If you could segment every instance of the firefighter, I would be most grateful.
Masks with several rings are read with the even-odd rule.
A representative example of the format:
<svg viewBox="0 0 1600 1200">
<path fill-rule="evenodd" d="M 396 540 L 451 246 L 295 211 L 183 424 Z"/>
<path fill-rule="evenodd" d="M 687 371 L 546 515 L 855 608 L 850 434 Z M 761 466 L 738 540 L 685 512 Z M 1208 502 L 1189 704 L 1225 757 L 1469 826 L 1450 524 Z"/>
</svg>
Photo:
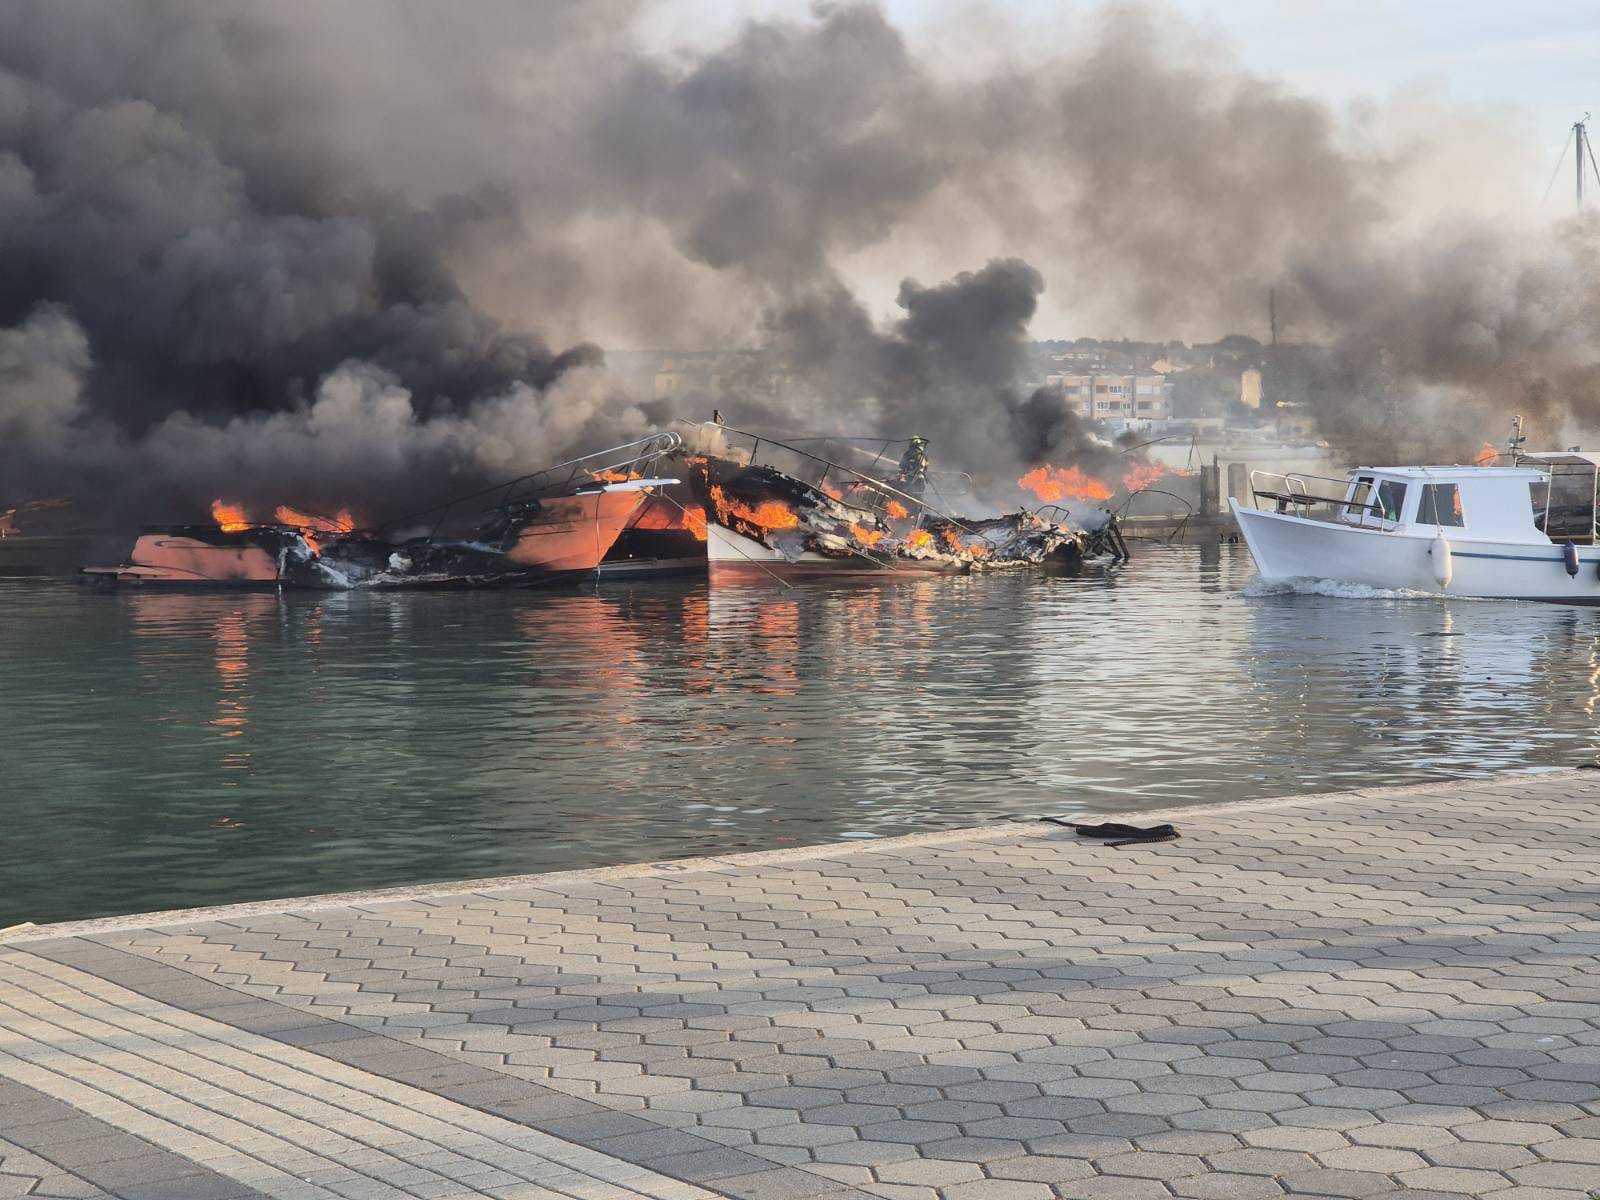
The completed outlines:
<svg viewBox="0 0 1600 1200">
<path fill-rule="evenodd" d="M 900 461 L 896 480 L 901 490 L 920 499 L 926 486 L 929 463 L 926 450 L 927 442 L 923 437 L 914 436 L 909 439 L 909 444 Z"/>
</svg>

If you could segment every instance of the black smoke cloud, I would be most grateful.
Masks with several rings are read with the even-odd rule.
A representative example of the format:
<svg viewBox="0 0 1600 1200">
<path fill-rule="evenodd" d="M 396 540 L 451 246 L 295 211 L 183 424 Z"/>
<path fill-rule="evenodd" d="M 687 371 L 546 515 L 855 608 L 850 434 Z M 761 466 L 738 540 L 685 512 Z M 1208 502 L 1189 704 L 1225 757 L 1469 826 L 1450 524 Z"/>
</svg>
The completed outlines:
<svg viewBox="0 0 1600 1200">
<path fill-rule="evenodd" d="M 432 197 L 425 205 L 377 190 L 316 133 L 326 99 L 303 70 L 293 40 L 253 6 L 167 3 L 113 8 L 48 0 L 0 9 L 0 326 L 7 326 L 0 416 L 8 435 L 0 460 L 5 493 L 69 490 L 85 501 L 187 510 L 218 492 L 314 502 L 376 501 L 405 489 L 416 495 L 476 478 L 503 457 L 478 433 L 517 404 L 536 430 L 560 380 L 600 361 L 589 346 L 556 353 L 531 333 L 509 330 L 467 301 L 450 263 L 461 232 L 501 218 L 505 202 L 494 195 Z"/>
<path fill-rule="evenodd" d="M 653 6 L 628 0 L 483 0 L 462 10 L 410 0 L 291 6 L 256 0 L 160 0 L 111 7 L 83 0 L 11 0 L 0 20 L 0 497 L 64 490 L 154 518 L 187 514 L 220 492 L 262 502 L 406 504 L 643 432 L 663 414 L 608 374 L 593 341 L 639 346 L 761 346 L 750 380 L 724 407 L 783 428 L 930 436 L 944 464 L 1002 474 L 1021 464 L 1097 453 L 1056 396 L 1020 391 L 1025 343 L 1043 296 L 1105 331 L 1152 336 L 1255 326 L 1266 289 L 1275 286 L 1300 338 L 1322 343 L 1304 394 L 1340 444 L 1393 448 L 1396 424 L 1457 434 L 1492 411 L 1532 404 L 1553 424 L 1593 395 L 1593 301 L 1584 282 L 1589 231 L 1527 235 L 1436 205 L 1430 228 L 1414 217 L 1430 160 L 1245 72 L 1152 9 L 1110 7 L 1060 54 L 952 75 L 920 53 L 871 4 L 824 4 L 802 19 L 748 23 L 712 50 L 647 49 L 636 31 Z"/>
</svg>

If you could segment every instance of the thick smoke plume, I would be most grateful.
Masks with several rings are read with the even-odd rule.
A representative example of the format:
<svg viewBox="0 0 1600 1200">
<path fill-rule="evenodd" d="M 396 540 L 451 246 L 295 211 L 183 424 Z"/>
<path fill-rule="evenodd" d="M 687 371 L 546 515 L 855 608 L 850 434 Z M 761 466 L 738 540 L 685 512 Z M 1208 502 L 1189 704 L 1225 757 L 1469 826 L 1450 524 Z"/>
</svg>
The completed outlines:
<svg viewBox="0 0 1600 1200">
<path fill-rule="evenodd" d="M 1259 326 L 1266 289 L 1275 286 L 1295 337 L 1323 347 L 1298 359 L 1304 398 L 1340 446 L 1396 453 L 1397 430 L 1446 452 L 1498 430 L 1489 413 L 1529 410 L 1553 428 L 1594 402 L 1594 299 L 1584 284 L 1593 229 L 1531 230 L 1428 192 L 1441 167 L 1397 120 L 1346 118 L 1241 71 L 1155 10 L 1111 7 L 1057 55 L 991 59 L 956 76 L 867 4 L 823 4 L 803 19 L 750 23 L 713 48 L 653 48 L 639 31 L 654 10 L 642 0 L 483 0 L 463 9 L 409 0 L 290 6 L 258 0 L 156 0 L 112 7 L 86 0 L 11 0 L 0 22 L 0 500 L 68 490 L 89 506 L 156 519 L 194 516 L 222 492 L 264 504 L 404 506 L 641 433 L 676 413 L 627 389 L 596 347 L 758 347 L 724 407 L 730 417 L 788 429 L 928 435 L 944 465 L 1004 475 L 1018 465 L 1104 453 L 1053 395 L 1022 390 L 1024 350 L 1042 307 L 1057 332 L 1212 335 Z"/>
</svg>

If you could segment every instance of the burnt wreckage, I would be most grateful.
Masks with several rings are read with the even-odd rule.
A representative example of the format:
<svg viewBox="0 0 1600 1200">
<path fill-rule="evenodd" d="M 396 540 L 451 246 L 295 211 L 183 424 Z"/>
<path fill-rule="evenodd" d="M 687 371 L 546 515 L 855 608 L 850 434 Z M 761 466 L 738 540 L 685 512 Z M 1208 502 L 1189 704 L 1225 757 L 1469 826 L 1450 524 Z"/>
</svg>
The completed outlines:
<svg viewBox="0 0 1600 1200">
<path fill-rule="evenodd" d="M 294 519 L 255 524 L 220 504 L 218 524 L 146 527 L 137 538 L 126 564 L 83 569 L 85 580 L 124 586 L 339 589 L 529 587 L 573 583 L 592 576 L 632 519 L 656 490 L 678 481 L 651 475 L 661 457 L 681 447 L 679 435 L 667 433 L 578 458 L 371 529 L 356 529 L 351 522 L 294 513 Z"/>
<path fill-rule="evenodd" d="M 1055 506 L 974 520 L 937 511 L 925 498 L 931 482 L 925 441 L 913 437 L 894 468 L 878 471 L 883 455 L 862 470 L 787 442 L 710 424 L 690 436 L 684 459 L 691 493 L 707 514 L 707 561 L 713 574 L 799 576 L 819 572 L 978 572 L 1042 565 L 1073 569 L 1092 559 L 1123 560 L 1129 553 L 1113 515 L 1100 511 L 1093 530 L 1072 527 L 1067 510 Z M 771 461 L 783 459 L 785 471 Z"/>
</svg>

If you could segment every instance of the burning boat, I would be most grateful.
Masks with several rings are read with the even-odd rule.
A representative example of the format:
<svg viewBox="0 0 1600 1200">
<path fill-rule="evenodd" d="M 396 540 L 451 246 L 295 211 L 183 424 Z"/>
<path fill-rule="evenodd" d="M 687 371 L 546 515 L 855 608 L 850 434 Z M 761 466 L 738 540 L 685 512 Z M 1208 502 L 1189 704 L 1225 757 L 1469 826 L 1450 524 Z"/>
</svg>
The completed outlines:
<svg viewBox="0 0 1600 1200">
<path fill-rule="evenodd" d="M 1093 534 L 1068 526 L 1066 509 L 1018 512 L 974 521 L 935 510 L 923 497 L 929 483 L 925 441 L 911 438 L 894 468 L 876 476 L 784 442 L 716 425 L 702 426 L 685 459 L 690 487 L 705 510 L 707 536 L 706 555 L 712 577 L 730 579 L 849 573 L 870 574 L 960 573 L 1042 565 L 1072 568 L 1097 555 L 1127 557 L 1113 520 Z M 765 454 L 786 459 L 787 471 L 759 458 Z M 730 446 L 729 435 L 750 441 L 748 448 Z"/>
<path fill-rule="evenodd" d="M 126 563 L 113 567 L 83 569 L 87 580 L 117 584 L 183 587 L 350 589 L 373 588 L 529 587 L 570 583 L 591 577 L 633 517 L 657 489 L 678 481 L 649 475 L 657 461 L 682 443 L 676 434 L 661 434 L 554 466 L 423 512 L 362 530 L 346 512 L 332 518 L 279 507 L 271 522 L 251 522 L 242 509 L 217 502 L 213 507 L 214 524 L 149 527 L 140 534 Z"/>
<path fill-rule="evenodd" d="M 658 489 L 644 501 L 630 518 L 599 567 L 599 575 L 602 580 L 704 573 L 707 567 L 707 525 L 702 504 L 676 484 Z"/>
</svg>

